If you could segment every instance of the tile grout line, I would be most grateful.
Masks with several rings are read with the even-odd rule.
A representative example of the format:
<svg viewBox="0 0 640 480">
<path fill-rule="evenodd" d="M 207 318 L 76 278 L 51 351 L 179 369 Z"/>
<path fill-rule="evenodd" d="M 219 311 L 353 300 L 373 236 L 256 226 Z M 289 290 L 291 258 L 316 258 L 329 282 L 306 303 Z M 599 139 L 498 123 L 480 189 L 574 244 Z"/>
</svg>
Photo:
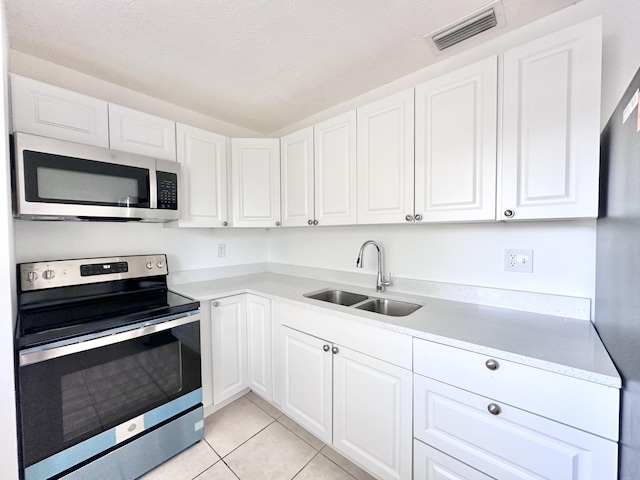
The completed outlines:
<svg viewBox="0 0 640 480">
<path fill-rule="evenodd" d="M 315 455 L 301 468 L 295 474 L 291 479 L 292 480 L 293 480 L 310 464 L 320 453 L 320 451 L 316 451 Z"/>
</svg>

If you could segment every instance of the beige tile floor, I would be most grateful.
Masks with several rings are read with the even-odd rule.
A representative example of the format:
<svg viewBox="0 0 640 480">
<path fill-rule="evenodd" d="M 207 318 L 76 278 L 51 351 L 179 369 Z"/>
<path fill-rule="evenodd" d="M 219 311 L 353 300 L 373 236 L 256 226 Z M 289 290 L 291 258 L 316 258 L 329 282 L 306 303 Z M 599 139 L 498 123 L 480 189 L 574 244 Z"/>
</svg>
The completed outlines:
<svg viewBox="0 0 640 480">
<path fill-rule="evenodd" d="M 374 480 L 371 476 L 336 452 L 251 391 L 205 419 L 204 440 L 195 445 L 143 476 L 141 480 L 351 480 Z"/>
</svg>

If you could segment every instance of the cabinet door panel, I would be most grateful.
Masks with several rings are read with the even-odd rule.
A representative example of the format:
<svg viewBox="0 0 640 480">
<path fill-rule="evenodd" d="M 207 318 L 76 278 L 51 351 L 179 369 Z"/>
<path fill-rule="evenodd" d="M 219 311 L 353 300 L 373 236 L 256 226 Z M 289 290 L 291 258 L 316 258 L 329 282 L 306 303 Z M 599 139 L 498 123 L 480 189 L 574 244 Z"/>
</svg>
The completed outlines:
<svg viewBox="0 0 640 480">
<path fill-rule="evenodd" d="M 315 161 L 314 171 L 315 193 L 315 217 L 320 225 L 343 225 L 356 223 L 356 116 L 355 111 L 334 118 L 318 124 L 314 125 L 314 139 Z"/>
<path fill-rule="evenodd" d="M 412 375 L 409 371 L 343 347 L 338 347 L 339 351 L 334 356 L 334 427 L 333 444 L 336 449 L 365 466 L 381 479 L 411 479 L 411 409 L 412 401 L 411 397 Z"/>
<path fill-rule="evenodd" d="M 598 208 L 601 56 L 601 24 L 599 19 L 594 19 L 507 51 L 504 55 L 504 104 L 502 197 L 501 219 L 506 219 L 505 210 L 515 211 L 513 219 L 596 217 Z"/>
<path fill-rule="evenodd" d="M 279 139 L 233 138 L 232 144 L 233 227 L 276 227 L 280 220 L 280 164 Z"/>
<path fill-rule="evenodd" d="M 282 357 L 282 411 L 326 443 L 330 444 L 332 440 L 332 353 L 324 349 L 324 345 L 333 346 L 328 342 L 320 339 L 291 329 L 287 327 L 282 327 L 281 341 Z"/>
<path fill-rule="evenodd" d="M 300 131 L 281 138 L 281 190 L 282 222 L 283 226 L 307 226 L 309 220 L 314 221 L 314 164 L 313 141 L 313 127 L 309 127 Z"/>
<path fill-rule="evenodd" d="M 176 137 L 175 122 L 115 104 L 109 104 L 109 136 L 111 149 L 144 155 L 167 160 L 176 160 Z"/>
<path fill-rule="evenodd" d="M 617 468 L 617 443 L 492 400 L 418 375 L 414 375 L 414 435 L 426 443 L 493 477 L 501 479 L 544 479 L 565 480 L 588 479 L 615 480 Z M 500 408 L 498 415 L 491 414 L 488 409 L 490 404 L 497 404 Z"/>
<path fill-rule="evenodd" d="M 495 220 L 496 178 L 497 106 L 497 57 L 491 57 L 485 60 L 429 81 L 416 87 L 416 215 L 423 215 L 423 221 Z"/>
<path fill-rule="evenodd" d="M 492 480 L 492 478 L 437 450 L 417 440 L 414 440 L 414 480 Z"/>
<path fill-rule="evenodd" d="M 11 86 L 13 131 L 22 132 L 107 148 L 109 147 L 108 112 L 108 106 L 107 102 L 24 77 L 11 74 Z"/>
<path fill-rule="evenodd" d="M 213 394 L 214 404 L 217 404 L 240 392 L 247 387 L 247 354 L 246 307 L 244 294 L 215 300 L 211 303 L 213 378 Z"/>
<path fill-rule="evenodd" d="M 406 223 L 405 216 L 414 214 L 414 90 L 410 89 L 357 109 L 358 171 L 358 223 Z"/>
<path fill-rule="evenodd" d="M 179 226 L 190 227 L 221 227 L 227 220 L 227 158 L 226 137 L 189 126 L 177 124 L 177 158 L 182 167 L 182 205 L 183 217 L 179 222 Z"/>
<path fill-rule="evenodd" d="M 248 384 L 251 389 L 268 401 L 272 401 L 272 352 L 271 347 L 272 337 L 270 300 L 258 296 L 246 294 L 246 303 L 247 338 L 248 360 Z"/>
</svg>

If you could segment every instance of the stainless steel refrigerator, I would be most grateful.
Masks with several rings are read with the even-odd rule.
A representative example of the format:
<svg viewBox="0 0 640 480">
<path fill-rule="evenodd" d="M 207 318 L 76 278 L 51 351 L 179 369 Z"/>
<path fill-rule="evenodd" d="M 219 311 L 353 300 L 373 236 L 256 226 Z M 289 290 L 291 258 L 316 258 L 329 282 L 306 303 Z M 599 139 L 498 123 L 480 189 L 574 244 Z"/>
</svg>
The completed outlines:
<svg viewBox="0 0 640 480">
<path fill-rule="evenodd" d="M 596 293 L 595 325 L 622 378 L 619 480 L 640 480 L 640 119 L 638 100 L 640 85 L 640 73 L 639 69 L 601 135 L 601 172 L 600 213 L 597 225 Z"/>
</svg>

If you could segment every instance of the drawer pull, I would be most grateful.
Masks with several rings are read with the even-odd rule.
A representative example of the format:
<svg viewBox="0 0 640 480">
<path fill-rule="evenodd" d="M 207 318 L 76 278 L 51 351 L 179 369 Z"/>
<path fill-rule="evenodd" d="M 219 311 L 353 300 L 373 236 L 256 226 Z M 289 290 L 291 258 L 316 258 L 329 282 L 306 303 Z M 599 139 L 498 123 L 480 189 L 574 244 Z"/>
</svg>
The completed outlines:
<svg viewBox="0 0 640 480">
<path fill-rule="evenodd" d="M 489 412 L 493 415 L 499 415 L 501 412 L 501 407 L 498 405 L 494 403 L 490 403 L 487 408 Z"/>
<path fill-rule="evenodd" d="M 497 361 L 493 359 L 490 359 L 485 362 L 486 367 L 490 370 L 496 370 L 499 368 L 499 364 Z"/>
</svg>

